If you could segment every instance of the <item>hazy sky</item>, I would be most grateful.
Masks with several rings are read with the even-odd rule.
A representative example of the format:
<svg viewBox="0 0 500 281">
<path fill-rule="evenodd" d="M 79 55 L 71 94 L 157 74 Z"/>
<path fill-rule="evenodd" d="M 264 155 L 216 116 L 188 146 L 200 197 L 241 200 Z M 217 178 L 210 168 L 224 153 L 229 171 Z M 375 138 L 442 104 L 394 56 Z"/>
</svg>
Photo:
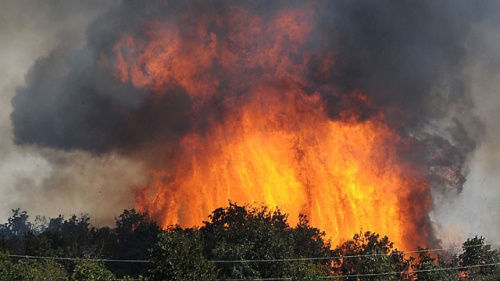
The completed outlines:
<svg viewBox="0 0 500 281">
<path fill-rule="evenodd" d="M 33 1 L 3 0 L 0 11 L 0 188 L 0 221 L 6 220 L 12 208 L 22 208 L 32 213 L 52 216 L 62 213 L 90 213 L 97 223 L 107 223 L 124 208 L 133 207 L 132 188 L 144 184 L 146 180 L 144 168 L 127 158 L 114 154 L 94 156 L 82 151 L 67 152 L 24 146 L 16 146 L 13 142 L 12 128 L 9 115 L 12 111 L 11 101 L 17 87 L 24 84 L 24 76 L 29 68 L 38 57 L 46 55 L 61 42 L 79 43 L 84 39 L 86 26 L 97 14 L 115 5 L 117 1 Z M 470 173 L 462 193 L 442 201 L 432 214 L 440 238 L 446 243 L 453 243 L 473 234 L 481 234 L 500 244 L 500 51 L 500 12 L 497 17 L 488 18 L 474 27 L 467 46 L 468 55 L 466 63 L 467 83 L 472 92 L 475 105 L 474 110 L 485 124 L 485 135 L 469 162 Z"/>
<path fill-rule="evenodd" d="M 11 208 L 21 208 L 29 211 L 33 214 L 40 214 L 54 216 L 60 213 L 90 213 L 96 222 L 109 222 L 124 208 L 134 207 L 130 189 L 144 183 L 144 172 L 141 166 L 116 155 L 104 155 L 97 157 L 81 151 L 66 152 L 32 147 L 14 145 L 11 122 L 9 116 L 12 110 L 11 100 L 15 93 L 15 88 L 24 84 L 24 77 L 28 69 L 38 57 L 46 55 L 60 42 L 69 41 L 76 44 L 84 40 L 86 26 L 99 12 L 103 12 L 115 2 L 109 1 L 2 1 L 0 12 L 0 41 L 1 45 L 0 62 L 0 136 L 0 220 L 8 218 Z"/>
<path fill-rule="evenodd" d="M 496 243 L 500 243 L 500 51 L 500 29 L 500 13 L 495 13 L 499 16 L 487 19 L 473 28 L 473 32 L 468 41 L 468 50 L 469 54 L 466 66 L 467 79 L 474 99 L 475 106 L 474 110 L 483 122 L 485 126 L 485 135 L 469 162 L 470 171 L 463 192 L 453 200 L 447 200 L 434 211 L 436 221 L 440 227 L 443 239 L 458 239 L 475 234 L 484 234 Z"/>
</svg>

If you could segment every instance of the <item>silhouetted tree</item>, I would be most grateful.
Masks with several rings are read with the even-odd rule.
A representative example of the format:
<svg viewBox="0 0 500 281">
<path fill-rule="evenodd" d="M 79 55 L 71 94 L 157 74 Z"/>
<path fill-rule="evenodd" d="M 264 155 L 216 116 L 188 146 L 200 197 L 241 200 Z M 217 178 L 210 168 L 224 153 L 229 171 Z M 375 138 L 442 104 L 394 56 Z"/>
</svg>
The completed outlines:
<svg viewBox="0 0 500 281">
<path fill-rule="evenodd" d="M 497 250 L 492 250 L 490 245 L 486 245 L 483 237 L 477 236 L 471 239 L 467 239 L 463 244 L 463 253 L 459 255 L 457 259 L 459 266 L 474 266 L 479 265 L 492 264 L 500 262 L 500 252 Z M 462 270 L 462 274 L 467 277 L 468 280 L 500 280 L 500 266 L 486 266 L 482 267 L 476 267 Z"/>
<path fill-rule="evenodd" d="M 286 215 L 278 209 L 272 211 L 265 207 L 243 206 L 231 203 L 228 207 L 215 209 L 201 228 L 187 228 L 173 227 L 163 230 L 145 214 L 132 210 L 126 210 L 117 218 L 115 228 L 91 226 L 89 216 L 72 216 L 67 219 L 62 216 L 50 219 L 38 217 L 31 223 L 27 212 L 15 209 L 6 223 L 0 226 L 0 281 L 15 280 L 88 280 L 105 281 L 117 278 L 148 280 L 214 280 L 270 278 L 290 278 L 294 280 L 323 280 L 327 276 L 343 275 L 342 280 L 413 280 L 417 281 L 500 280 L 500 266 L 477 266 L 500 263 L 500 253 L 486 244 L 483 237 L 468 239 L 463 245 L 463 252 L 458 255 L 443 257 L 423 250 L 416 257 L 406 256 L 395 248 L 389 239 L 372 232 L 358 233 L 334 249 L 325 238 L 325 233 L 309 225 L 306 217 L 301 214 L 297 226 L 290 226 Z M 81 259 L 77 261 L 29 260 L 9 256 L 4 251 L 24 255 L 104 258 L 123 259 L 150 259 L 152 263 L 96 263 Z M 452 267 L 472 267 L 455 271 Z"/>
<path fill-rule="evenodd" d="M 215 268 L 203 255 L 203 247 L 197 231 L 187 231 L 177 228 L 175 229 L 170 229 L 164 232 L 159 236 L 159 240 L 154 246 L 151 251 L 151 266 L 148 273 L 148 280 L 155 281 L 172 280 L 181 281 L 216 280 L 215 275 Z"/>
<path fill-rule="evenodd" d="M 446 268 L 454 266 L 444 260 L 441 256 L 437 256 L 437 259 L 431 256 L 430 252 L 427 252 L 426 249 L 418 248 L 419 252 L 418 256 L 414 261 L 412 258 L 412 266 L 414 274 L 417 281 L 454 281 L 459 280 L 458 271 L 454 270 L 450 270 Z"/>
<path fill-rule="evenodd" d="M 152 221 L 147 214 L 138 212 L 133 210 L 125 210 L 116 220 L 116 226 L 114 230 L 114 241 L 105 252 L 105 255 L 117 259 L 147 259 L 149 255 L 148 249 L 152 248 L 158 239 L 158 235 L 161 233 L 161 229 L 156 222 Z M 146 264 L 142 263 L 135 263 L 131 264 L 113 264 L 109 266 L 119 275 L 135 275 L 146 270 Z"/>
<path fill-rule="evenodd" d="M 307 225 L 307 220 L 303 216 L 299 225 L 296 229 L 290 227 L 287 221 L 287 216 L 278 209 L 271 211 L 264 207 L 240 206 L 231 202 L 228 207 L 216 209 L 200 229 L 201 236 L 203 241 L 205 256 L 213 260 L 254 260 L 285 259 L 309 256 L 326 256 L 330 253 L 329 245 L 323 241 L 324 233 Z M 278 277 L 285 278 L 296 275 L 299 268 L 311 273 L 321 272 L 325 275 L 326 269 L 318 267 L 323 261 L 309 262 L 298 267 L 295 261 L 288 262 L 261 262 L 215 263 L 219 278 L 273 278 Z"/>
<path fill-rule="evenodd" d="M 103 264 L 96 262 L 92 262 L 84 260 L 76 260 L 76 264 L 73 272 L 71 276 L 71 281 L 114 281 L 116 278 L 112 272 L 107 269 Z"/>
<path fill-rule="evenodd" d="M 395 272 L 394 274 L 377 276 L 362 276 L 351 278 L 351 280 L 410 280 L 407 272 L 410 266 L 409 260 L 405 259 L 403 253 L 394 248 L 394 244 L 385 236 L 381 238 L 378 234 L 370 232 L 355 234 L 353 239 L 345 242 L 333 251 L 336 256 L 352 256 L 347 258 L 333 260 L 335 268 L 334 272 L 341 275 L 356 275 L 379 274 L 389 272 Z"/>
<path fill-rule="evenodd" d="M 52 260 L 28 260 L 24 259 L 14 263 L 9 258 L 7 253 L 0 253 L 0 281 L 36 281 L 59 280 L 64 281 L 69 279 L 65 268 L 58 263 Z"/>
</svg>

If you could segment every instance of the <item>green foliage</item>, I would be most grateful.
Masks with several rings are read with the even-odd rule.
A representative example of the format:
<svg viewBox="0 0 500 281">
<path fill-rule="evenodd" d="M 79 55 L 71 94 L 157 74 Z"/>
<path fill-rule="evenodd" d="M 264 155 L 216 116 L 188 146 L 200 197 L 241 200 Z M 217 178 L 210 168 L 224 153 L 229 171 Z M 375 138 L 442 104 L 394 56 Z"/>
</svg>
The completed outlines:
<svg viewBox="0 0 500 281">
<path fill-rule="evenodd" d="M 160 227 L 153 221 L 149 219 L 148 215 L 144 213 L 140 213 L 134 210 L 125 210 L 116 220 L 116 227 L 113 232 L 113 243 L 108 243 L 109 247 L 103 251 L 107 257 L 111 257 L 115 259 L 147 259 L 149 255 L 148 250 L 157 242 L 157 238 L 161 231 Z M 119 275 L 134 274 L 147 271 L 144 263 L 135 263 L 124 266 L 121 264 L 111 264 L 110 268 Z"/>
<path fill-rule="evenodd" d="M 478 280 L 485 281 L 500 280 L 500 266 L 493 266 L 475 267 L 478 265 L 492 264 L 500 262 L 500 255 L 498 250 L 492 250 L 490 245 L 486 245 L 483 237 L 476 237 L 471 239 L 467 239 L 462 245 L 463 251 L 461 254 L 455 256 L 450 260 L 446 261 L 440 256 L 436 259 L 426 252 L 420 253 L 416 261 L 413 262 L 413 268 L 415 272 L 416 280 L 421 281 L 443 281 L 468 280 Z M 471 265 L 471 268 L 454 270 L 438 270 L 455 267 L 467 267 Z"/>
<path fill-rule="evenodd" d="M 9 258 L 8 253 L 0 252 L 0 281 L 9 281 L 14 280 L 13 278 L 14 266 L 12 262 L 11 262 Z"/>
<path fill-rule="evenodd" d="M 66 270 L 58 263 L 54 261 L 50 260 L 36 261 L 38 260 L 21 260 L 14 265 L 13 276 L 12 280 L 23 281 L 35 281 L 58 280 L 68 280 Z"/>
<path fill-rule="evenodd" d="M 255 208 L 247 208 L 231 204 L 228 208 L 220 208 L 214 211 L 210 217 L 210 221 L 206 222 L 201 229 L 202 236 L 206 246 L 205 251 L 211 259 L 217 260 L 268 259 L 292 257 L 292 247 L 288 244 L 284 233 L 289 227 L 286 221 L 286 216 L 278 212 L 271 213 L 264 208 L 259 209 Z M 282 277 L 283 265 L 258 263 L 240 263 L 238 264 L 218 264 L 219 277 L 224 278 L 234 278 L 249 277 L 256 278 L 278 276 Z"/>
<path fill-rule="evenodd" d="M 148 259 L 148 250 L 156 241 L 161 230 L 155 222 L 149 219 L 148 215 L 131 210 L 125 210 L 116 220 L 116 225 L 114 229 L 107 227 L 95 227 L 90 224 L 90 219 L 87 215 L 66 217 L 60 216 L 54 218 L 36 217 L 34 223 L 30 222 L 27 212 L 16 209 L 6 223 L 0 225 L 0 250 L 6 250 L 14 254 L 23 255 L 65 257 L 105 257 L 113 259 Z M 146 271 L 145 264 L 138 263 L 132 264 L 114 263 L 107 266 L 118 276 L 131 275 L 135 276 Z M 72 269 L 69 264 L 65 264 L 68 270 Z"/>
<path fill-rule="evenodd" d="M 325 232 L 321 231 L 318 229 L 310 226 L 308 220 L 306 216 L 301 214 L 299 217 L 299 221 L 296 227 L 290 229 L 294 256 L 299 257 L 318 257 L 318 258 L 331 256 L 333 253 L 331 250 L 331 246 L 329 241 L 325 241 Z M 327 259 L 318 260 L 318 262 L 326 265 L 331 262 Z"/>
<path fill-rule="evenodd" d="M 497 250 L 492 250 L 490 245 L 486 245 L 483 237 L 477 236 L 471 239 L 467 239 L 463 244 L 463 253 L 459 255 L 457 259 L 459 266 L 472 266 L 479 265 L 496 263 L 500 262 L 500 252 Z M 500 273 L 499 266 L 486 266 L 484 267 L 478 267 L 462 270 L 463 275 L 467 276 L 468 280 L 500 280 Z"/>
<path fill-rule="evenodd" d="M 202 249 L 202 245 L 197 233 L 193 232 L 186 232 L 179 229 L 170 229 L 160 235 L 159 240 L 155 245 L 151 251 L 151 266 L 149 270 L 149 280 L 153 281 L 174 280 L 182 281 L 215 280 L 215 273 L 213 265 L 203 256 Z"/>
<path fill-rule="evenodd" d="M 309 281 L 313 281 L 326 280 L 320 277 L 328 276 L 331 273 L 328 268 L 309 262 L 299 261 L 301 262 L 295 262 L 291 265 L 288 273 L 292 280 Z"/>
<path fill-rule="evenodd" d="M 68 279 L 66 271 L 60 264 L 52 260 L 44 260 L 40 261 L 36 260 L 21 260 L 14 264 L 9 258 L 7 253 L 0 253 L 0 281 L 36 281 L 59 280 L 63 281 Z"/>
<path fill-rule="evenodd" d="M 388 238 L 370 232 L 360 233 L 334 249 L 325 238 L 325 233 L 309 225 L 306 217 L 301 215 L 296 227 L 289 226 L 286 215 L 278 210 L 272 211 L 264 207 L 240 206 L 231 202 L 228 207 L 215 209 L 200 229 L 172 227 L 164 231 L 145 214 L 126 209 L 116 220 L 116 228 L 91 226 L 89 216 L 73 216 L 67 219 L 61 216 L 49 219 L 39 217 L 31 223 L 27 213 L 16 209 L 6 224 L 0 224 L 0 281 L 54 280 L 79 281 L 106 281 L 121 278 L 126 281 L 139 280 L 155 281 L 172 280 L 212 280 L 274 278 L 290 278 L 294 280 L 325 280 L 321 277 L 336 275 L 359 275 L 342 280 L 394 280 L 435 281 L 479 280 L 486 281 L 500 280 L 500 266 L 479 267 L 475 266 L 500 262 L 500 252 L 485 244 L 483 236 L 466 240 L 461 254 L 445 258 L 423 250 L 417 257 L 404 256 Z M 4 251 L 24 255 L 78 257 L 104 257 L 114 259 L 150 259 L 152 263 L 114 263 L 104 264 L 82 260 L 58 263 L 52 260 L 32 260 L 11 258 Z M 270 260 L 274 259 L 293 259 L 279 262 L 253 262 L 250 260 Z M 332 256 L 350 256 L 349 258 L 323 259 Z M 452 270 L 448 268 L 474 266 L 468 269 Z M 392 273 L 378 276 L 366 276 L 366 274 L 377 274 L 391 272 Z M 220 262 L 221 260 L 232 261 L 246 260 L 244 262 Z M 315 260 L 302 260 L 306 257 L 315 257 Z"/>
<path fill-rule="evenodd" d="M 31 224 L 28 220 L 29 217 L 26 211 L 22 211 L 19 209 L 12 209 L 12 216 L 8 218 L 8 221 L 2 226 L 3 233 L 7 238 L 15 236 L 21 236 L 31 231 Z"/>
<path fill-rule="evenodd" d="M 71 276 L 71 281 L 112 281 L 116 278 L 112 272 L 105 268 L 102 263 L 94 262 L 83 260 L 76 260 L 75 264 L 76 264 L 73 272 Z"/>
<path fill-rule="evenodd" d="M 340 256 L 350 256 L 367 255 L 369 256 L 347 258 L 343 259 L 336 259 L 333 261 L 336 273 L 342 275 L 352 275 L 375 274 L 390 272 L 407 272 L 410 266 L 409 260 L 405 259 L 403 253 L 394 248 L 393 243 L 386 237 L 381 237 L 377 234 L 369 232 L 355 234 L 353 239 L 345 242 L 334 250 L 335 255 Z M 400 273 L 388 275 L 359 277 L 355 280 L 409 280 L 409 274 L 405 273 Z"/>
<path fill-rule="evenodd" d="M 413 262 L 412 267 L 415 273 L 416 280 L 421 281 L 452 281 L 459 280 L 457 271 L 449 270 L 441 270 L 448 267 L 452 267 L 452 265 L 448 263 L 448 265 L 439 255 L 437 260 L 428 253 L 423 251 L 418 254 L 417 260 Z M 424 250 L 426 249 L 419 248 L 419 250 Z"/>
<path fill-rule="evenodd" d="M 303 216 L 298 228 L 291 228 L 287 221 L 287 215 L 282 213 L 278 210 L 271 211 L 264 207 L 239 206 L 230 202 L 229 207 L 216 209 L 209 217 L 209 221 L 205 222 L 203 227 L 199 229 L 203 241 L 205 256 L 213 260 L 258 260 L 298 258 L 309 256 L 326 256 L 330 253 L 329 245 L 323 242 L 324 233 L 307 225 L 307 220 Z M 219 278 L 285 278 L 302 274 L 310 276 L 320 272 L 324 275 L 326 271 L 321 269 L 320 261 L 298 267 L 296 262 L 265 262 L 215 263 Z"/>
<path fill-rule="evenodd" d="M 477 276 L 475 280 L 490 281 L 496 281 L 500 280 L 500 266 L 496 266 L 496 267 L 491 268 L 491 270 L 489 273 L 485 274 L 482 276 L 479 275 L 480 278 L 483 278 L 481 279 L 477 279 Z"/>
<path fill-rule="evenodd" d="M 121 279 L 121 281 L 144 281 L 146 280 L 143 276 L 139 275 L 138 277 L 134 277 L 126 276 Z"/>
</svg>

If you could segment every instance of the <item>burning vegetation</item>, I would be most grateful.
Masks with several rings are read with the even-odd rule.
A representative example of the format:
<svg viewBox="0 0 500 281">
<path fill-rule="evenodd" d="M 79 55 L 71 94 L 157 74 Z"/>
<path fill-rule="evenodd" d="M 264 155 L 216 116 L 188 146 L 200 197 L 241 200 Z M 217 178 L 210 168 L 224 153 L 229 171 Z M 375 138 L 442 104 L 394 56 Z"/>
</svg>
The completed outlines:
<svg viewBox="0 0 500 281">
<path fill-rule="evenodd" d="M 95 21 L 89 28 L 87 46 L 72 49 L 64 45 L 36 63 L 27 78 L 27 86 L 19 89 L 14 100 L 13 124 L 17 142 L 67 149 L 83 149 L 97 154 L 118 152 L 145 163 L 150 169 L 150 183 L 135 189 L 136 208 L 148 212 L 163 228 L 176 223 L 184 227 L 200 226 L 213 209 L 226 205 L 228 200 L 242 204 L 261 204 L 288 212 L 292 224 L 298 223 L 299 214 L 306 214 L 312 226 L 325 230 L 333 244 L 342 243 L 363 229 L 387 235 L 399 248 L 408 249 L 436 244 L 429 217 L 433 202 L 432 192 L 446 194 L 460 191 L 464 181 L 466 156 L 474 148 L 475 140 L 469 135 L 466 124 L 474 117 L 462 110 L 470 105 L 468 93 L 461 80 L 462 40 L 468 25 L 481 11 L 471 12 L 449 3 L 328 1 L 273 3 L 258 1 L 239 3 L 227 1 L 151 1 L 148 5 L 126 0 L 121 6 Z"/>
</svg>

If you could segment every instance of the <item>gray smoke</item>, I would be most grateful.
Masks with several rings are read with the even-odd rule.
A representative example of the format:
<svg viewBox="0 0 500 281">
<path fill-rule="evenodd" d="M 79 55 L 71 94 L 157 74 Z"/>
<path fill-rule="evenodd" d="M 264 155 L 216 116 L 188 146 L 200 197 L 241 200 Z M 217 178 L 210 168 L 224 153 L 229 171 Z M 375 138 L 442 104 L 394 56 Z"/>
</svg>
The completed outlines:
<svg viewBox="0 0 500 281">
<path fill-rule="evenodd" d="M 470 171 L 462 192 L 452 199 L 442 197 L 437 199 L 437 207 L 432 215 L 437 224 L 438 234 L 447 244 L 459 244 L 464 238 L 479 234 L 489 238 L 491 243 L 500 243 L 500 209 L 499 205 L 500 197 L 500 130 L 498 124 L 500 113 L 498 109 L 500 105 L 500 52 L 500 32 L 497 27 L 500 26 L 500 10 L 496 9 L 494 17 L 486 17 L 471 27 L 472 31 L 467 38 L 468 53 L 465 70 L 467 76 L 466 82 L 469 86 L 476 106 L 474 111 L 482 121 L 484 126 L 484 136 L 469 161 Z"/>
<path fill-rule="evenodd" d="M 317 4 L 318 19 L 314 23 L 315 29 L 303 51 L 311 52 L 315 57 L 309 65 L 311 82 L 307 87 L 312 92 L 321 92 L 333 119 L 346 107 L 359 106 L 348 94 L 335 96 L 321 90 L 324 85 L 334 86 L 344 93 L 350 93 L 357 89 L 368 95 L 375 104 L 375 109 L 362 109 L 364 117 L 383 109 L 387 116 L 387 124 L 420 143 L 420 150 L 401 148 L 401 153 L 428 173 L 437 188 L 444 183 L 460 190 L 464 182 L 465 160 L 475 146 L 476 136 L 471 136 L 468 126 L 481 124 L 469 112 L 472 103 L 462 72 L 466 53 L 465 39 L 472 23 L 485 16 L 496 6 L 494 2 L 476 5 L 466 1 L 376 1 L 337 1 Z M 16 143 L 33 144 L 67 150 L 80 149 L 96 153 L 119 151 L 128 154 L 154 142 L 172 143 L 187 131 L 205 127 L 197 121 L 208 119 L 213 115 L 221 117 L 227 110 L 217 98 L 206 105 L 204 110 L 193 112 L 187 95 L 180 85 L 162 99 L 153 99 L 146 89 L 137 89 L 129 83 L 121 83 L 98 59 L 103 54 L 111 56 L 115 45 L 124 33 L 148 40 L 143 31 L 143 22 L 148 21 L 163 20 L 182 28 L 181 37 L 196 37 L 195 31 L 186 27 L 195 20 L 199 13 L 217 15 L 223 19 L 229 16 L 225 13 L 232 4 L 227 1 L 184 1 L 180 3 L 123 1 L 120 5 L 89 25 L 86 42 L 76 49 L 63 43 L 47 56 L 37 60 L 26 77 L 27 86 L 19 88 L 12 102 L 14 109 L 11 115 Z M 253 13 L 268 16 L 284 7 L 259 1 L 241 4 Z M 318 69 L 326 53 L 335 50 L 338 60 L 328 76 L 318 74 Z M 221 82 L 218 96 L 245 94 Z M 218 27 L 213 29 L 221 40 L 228 40 L 233 26 Z M 220 71 L 214 62 L 214 71 L 223 82 L 242 78 Z M 250 73 L 264 70 L 244 69 Z M 178 16 L 185 13 L 192 17 Z"/>
<path fill-rule="evenodd" d="M 0 12 L 0 41 L 2 45 L 0 56 L 0 133 L 0 203 L 0 221 L 6 219 L 10 214 L 10 209 L 19 208 L 29 211 L 33 216 L 38 214 L 52 216 L 60 214 L 91 213 L 94 223 L 108 223 L 113 221 L 113 217 L 122 210 L 133 206 L 133 199 L 130 195 L 131 189 L 146 182 L 145 170 L 140 164 L 117 154 L 109 153 L 97 156 L 84 151 L 64 151 L 57 148 L 45 148 L 35 145 L 16 146 L 13 142 L 14 137 L 10 115 L 13 110 L 11 101 L 16 92 L 16 87 L 25 85 L 24 78 L 28 69 L 37 58 L 48 56 L 58 46 L 64 46 L 68 51 L 72 48 L 80 48 L 85 41 L 85 34 L 88 24 L 97 16 L 118 3 L 114 1 L 16 0 L 2 1 Z M 63 119 L 65 116 L 59 116 L 55 119 Z M 53 68 L 48 72 L 57 70 Z"/>
</svg>

